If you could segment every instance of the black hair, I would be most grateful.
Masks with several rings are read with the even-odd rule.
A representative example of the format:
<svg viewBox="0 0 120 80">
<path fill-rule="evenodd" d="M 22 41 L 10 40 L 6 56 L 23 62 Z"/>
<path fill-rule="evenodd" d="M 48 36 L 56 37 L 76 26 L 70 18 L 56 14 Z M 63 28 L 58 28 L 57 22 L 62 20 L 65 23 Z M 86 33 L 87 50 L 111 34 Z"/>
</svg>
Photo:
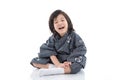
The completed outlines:
<svg viewBox="0 0 120 80">
<path fill-rule="evenodd" d="M 74 32 L 73 25 L 70 18 L 69 17 L 64 11 L 60 10 L 55 10 L 50 16 L 49 21 L 49 26 L 50 30 L 55 36 L 56 34 L 60 35 L 55 31 L 54 26 L 54 19 L 60 14 L 62 14 L 64 16 L 67 21 L 68 25 L 68 33 L 71 33 L 73 30 Z"/>
</svg>

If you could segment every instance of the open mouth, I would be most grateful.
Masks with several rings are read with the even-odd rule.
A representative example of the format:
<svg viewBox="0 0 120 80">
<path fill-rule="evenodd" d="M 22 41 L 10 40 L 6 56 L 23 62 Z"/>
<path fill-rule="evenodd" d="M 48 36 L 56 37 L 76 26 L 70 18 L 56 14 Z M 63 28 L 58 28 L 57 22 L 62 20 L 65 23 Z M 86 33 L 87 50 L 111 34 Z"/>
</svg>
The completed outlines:
<svg viewBox="0 0 120 80">
<path fill-rule="evenodd" d="M 59 30 L 64 29 L 64 27 L 60 27 Z"/>
</svg>

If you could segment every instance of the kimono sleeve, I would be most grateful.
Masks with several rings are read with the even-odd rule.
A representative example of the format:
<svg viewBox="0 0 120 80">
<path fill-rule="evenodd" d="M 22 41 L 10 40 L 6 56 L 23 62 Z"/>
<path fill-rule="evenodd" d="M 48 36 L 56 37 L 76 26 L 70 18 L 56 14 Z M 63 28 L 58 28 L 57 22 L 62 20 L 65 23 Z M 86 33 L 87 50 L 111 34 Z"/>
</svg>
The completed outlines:
<svg viewBox="0 0 120 80">
<path fill-rule="evenodd" d="M 47 43 L 42 44 L 40 48 L 40 53 L 38 53 L 38 56 L 41 57 L 50 57 L 52 55 L 57 55 L 57 54 L 54 47 L 54 41 L 53 36 L 49 38 L 46 42 Z"/>
<path fill-rule="evenodd" d="M 76 34 L 74 38 L 75 43 L 74 41 L 74 47 L 70 55 L 67 59 L 67 61 L 69 61 L 73 63 L 75 63 L 82 66 L 84 69 L 86 62 L 86 56 L 85 56 L 87 49 L 86 51 L 86 47 L 83 41 L 80 36 Z"/>
</svg>

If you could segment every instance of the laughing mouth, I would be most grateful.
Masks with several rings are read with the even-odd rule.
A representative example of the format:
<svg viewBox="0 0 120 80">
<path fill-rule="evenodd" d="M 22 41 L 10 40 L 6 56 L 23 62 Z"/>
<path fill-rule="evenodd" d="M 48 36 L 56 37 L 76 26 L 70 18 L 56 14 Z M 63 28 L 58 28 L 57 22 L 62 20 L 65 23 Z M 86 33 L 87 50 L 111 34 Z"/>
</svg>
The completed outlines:
<svg viewBox="0 0 120 80">
<path fill-rule="evenodd" d="M 59 30 L 64 29 L 64 27 L 60 27 Z"/>
</svg>

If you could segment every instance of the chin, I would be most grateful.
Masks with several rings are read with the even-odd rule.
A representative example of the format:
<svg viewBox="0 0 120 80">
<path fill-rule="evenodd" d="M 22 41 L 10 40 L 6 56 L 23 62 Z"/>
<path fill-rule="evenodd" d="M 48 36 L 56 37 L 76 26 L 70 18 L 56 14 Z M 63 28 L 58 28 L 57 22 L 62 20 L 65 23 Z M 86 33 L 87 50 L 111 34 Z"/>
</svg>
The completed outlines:
<svg viewBox="0 0 120 80">
<path fill-rule="evenodd" d="M 62 36 L 64 36 L 66 34 L 64 33 L 58 33 Z"/>
</svg>

